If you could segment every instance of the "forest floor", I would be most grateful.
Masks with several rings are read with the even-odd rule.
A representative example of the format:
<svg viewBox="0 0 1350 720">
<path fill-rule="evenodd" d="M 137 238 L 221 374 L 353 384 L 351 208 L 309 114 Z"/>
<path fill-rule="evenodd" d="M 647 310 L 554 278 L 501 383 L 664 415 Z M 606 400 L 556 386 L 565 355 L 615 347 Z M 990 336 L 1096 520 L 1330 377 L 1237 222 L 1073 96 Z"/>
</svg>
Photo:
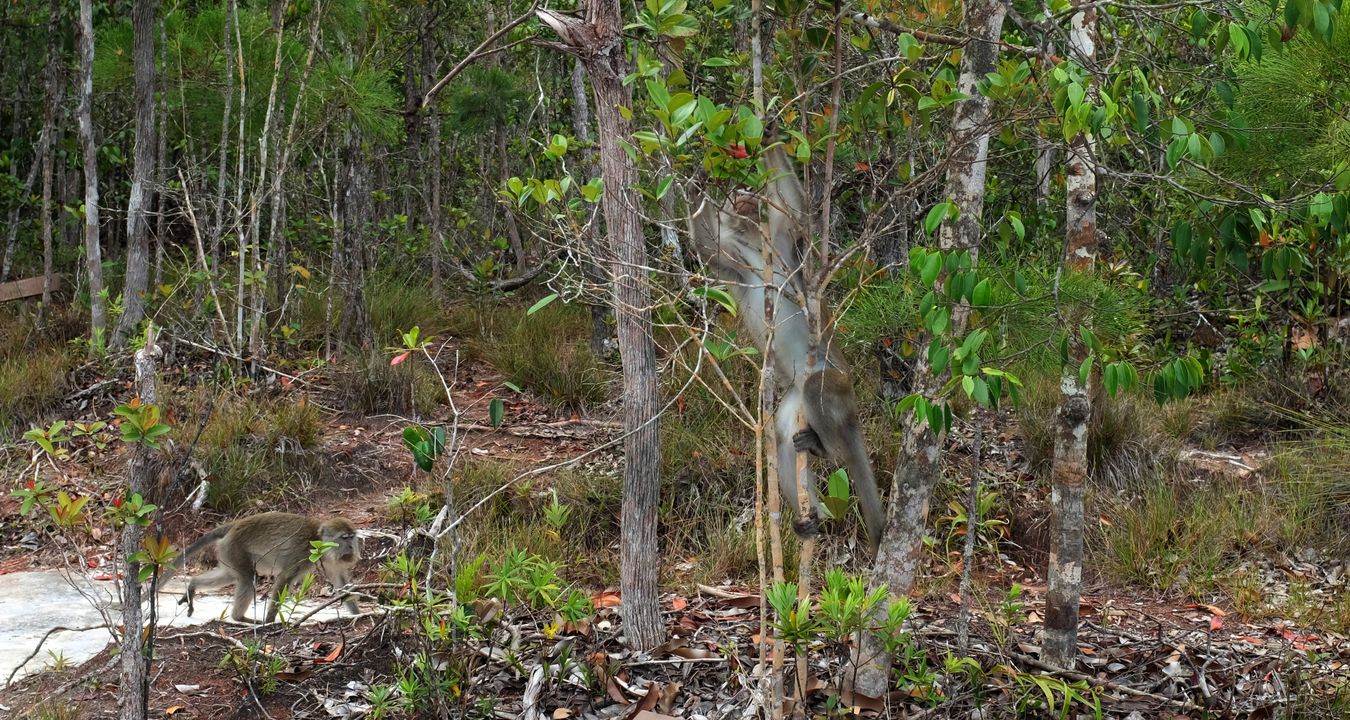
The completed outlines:
<svg viewBox="0 0 1350 720">
<path fill-rule="evenodd" d="M 1067 713 L 1116 717 L 1317 716 L 1344 706 L 1350 690 L 1350 644 L 1340 623 L 1318 623 L 1318 612 L 1282 617 L 1155 593 L 1089 574 L 1083 599 L 1080 673 L 1050 672 L 1036 659 L 1045 587 L 1043 572 L 1045 498 L 1025 468 L 1019 441 L 999 418 L 988 418 L 982 474 L 1016 489 L 1013 542 L 977 556 L 969 649 L 957 648 L 959 558 L 934 547 L 907 626 L 913 639 L 902 685 L 887 699 L 840 694 L 839 679 L 846 671 L 846 646 L 814 646 L 806 685 L 813 711 L 840 707 L 892 717 L 1005 717 Z M 587 622 L 561 624 L 526 607 L 496 607 L 492 633 L 463 641 L 458 659 L 473 671 L 446 697 L 459 697 L 456 716 L 633 718 L 641 710 L 693 718 L 739 717 L 752 700 L 761 602 L 753 576 L 705 582 L 682 570 L 699 561 L 680 549 L 667 549 L 662 608 L 672 639 L 651 653 L 633 654 L 623 649 L 616 587 L 582 585 L 596 612 Z M 152 674 L 149 716 L 181 718 L 357 718 L 371 715 L 373 686 L 398 683 L 395 659 L 410 651 L 409 631 L 366 602 L 360 617 L 338 615 L 302 625 L 247 626 L 215 619 L 196 627 L 161 627 Z M 328 412 L 315 451 L 334 459 L 337 469 L 309 488 L 268 503 L 269 509 L 344 514 L 363 530 L 365 557 L 357 571 L 362 581 L 375 583 L 407 534 L 407 526 L 391 519 L 390 498 L 420 480 L 400 434 L 405 419 Z M 507 403 L 504 425 L 492 428 L 487 405 L 501 381 L 486 365 L 470 361 L 446 369 L 458 405 L 463 456 L 499 460 L 521 469 L 577 458 L 613 439 L 616 427 L 599 412 L 588 420 L 518 396 Z M 25 667 L 48 665 L 0 689 L 0 713 L 49 718 L 92 718 L 114 716 L 117 674 L 112 647 L 87 658 L 42 651 Z M 19 501 L 0 496 L 0 576 L 67 567 L 108 584 L 116 537 L 109 527 L 95 527 L 76 544 L 50 542 L 19 515 Z M 1333 613 L 1333 598 L 1346 594 L 1346 560 L 1296 547 L 1252 568 L 1259 596 L 1303 594 L 1309 606 Z M 34 454 L 21 478 L 39 478 L 68 493 L 108 500 L 125 463 L 125 451 L 109 446 L 52 458 Z M 70 420 L 106 414 L 130 390 L 130 378 L 78 374 L 66 403 Z M 1187 451 L 1195 483 L 1223 475 L 1260 473 L 1262 448 Z M 326 393 L 322 370 L 266 391 L 289 402 L 301 395 L 323 405 Z M 865 553 L 838 537 L 826 541 L 821 564 L 864 568 Z M 189 542 L 222 518 L 182 512 L 184 521 L 169 530 L 174 543 Z M 586 571 L 587 558 L 567 558 L 583 584 L 614 573 Z M 612 449 L 585 458 L 595 466 L 618 468 L 621 457 Z M 208 365 L 210 360 L 180 349 L 179 366 Z M 949 441 L 958 460 L 968 439 L 957 432 Z M 979 660 L 974 670 L 953 661 L 963 655 Z M 17 590 L 0 577 L 0 597 Z M 541 493 L 547 485 L 526 477 Z"/>
</svg>

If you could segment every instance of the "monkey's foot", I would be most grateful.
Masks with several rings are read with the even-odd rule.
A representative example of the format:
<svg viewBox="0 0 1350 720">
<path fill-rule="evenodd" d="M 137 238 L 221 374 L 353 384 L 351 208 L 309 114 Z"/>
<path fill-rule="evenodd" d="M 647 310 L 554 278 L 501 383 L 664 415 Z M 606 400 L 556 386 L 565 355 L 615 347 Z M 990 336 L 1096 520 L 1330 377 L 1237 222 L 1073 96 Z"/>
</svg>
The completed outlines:
<svg viewBox="0 0 1350 720">
<path fill-rule="evenodd" d="M 807 452 L 818 457 L 825 457 L 827 454 L 818 434 L 812 429 L 808 427 L 797 432 L 793 436 L 793 445 L 795 450 L 799 452 Z"/>
<path fill-rule="evenodd" d="M 803 539 L 817 536 L 820 532 L 820 519 L 813 514 L 811 517 L 795 521 L 793 527 L 796 534 Z"/>
</svg>

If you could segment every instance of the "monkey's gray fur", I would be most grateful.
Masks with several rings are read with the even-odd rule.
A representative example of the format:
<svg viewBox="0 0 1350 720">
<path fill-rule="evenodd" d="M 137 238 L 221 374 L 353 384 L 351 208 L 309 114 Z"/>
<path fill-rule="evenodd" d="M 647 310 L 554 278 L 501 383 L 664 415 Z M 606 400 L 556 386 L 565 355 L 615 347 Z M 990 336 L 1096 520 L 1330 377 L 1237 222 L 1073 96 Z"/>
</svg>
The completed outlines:
<svg viewBox="0 0 1350 720">
<path fill-rule="evenodd" d="M 781 145 L 764 153 L 770 179 L 760 198 L 766 203 L 772 253 L 773 286 L 766 291 L 774 296 L 772 348 L 765 348 L 770 336 L 764 313 L 766 292 L 762 274 L 766 263 L 757 222 L 758 200 L 745 192 L 731 196 L 719 209 L 705 196 L 690 219 L 692 241 L 699 256 L 727 286 L 737 301 L 738 316 L 760 350 L 771 357 L 781 397 L 775 415 L 779 483 L 786 496 L 796 498 L 799 484 L 806 489 L 814 509 L 819 507 L 814 474 L 809 467 L 796 477 L 796 451 L 833 458 L 846 466 L 859 498 L 872 547 L 877 548 L 886 522 L 858 415 L 847 363 L 834 342 L 834 322 L 823 307 L 822 330 L 814 358 L 811 352 L 811 324 L 803 305 L 807 293 L 802 271 L 802 248 L 809 238 L 805 221 L 806 195 Z M 802 409 L 808 427 L 797 430 L 797 410 Z"/>
<path fill-rule="evenodd" d="M 321 520 L 291 513 L 267 512 L 223 524 L 198 539 L 174 563 L 170 571 L 161 582 L 165 582 L 180 570 L 188 559 L 214 542 L 218 566 L 192 578 L 179 604 L 187 604 L 189 617 L 193 612 L 193 600 L 197 591 L 235 585 L 231 616 L 235 621 L 250 622 L 244 612 L 255 598 L 255 575 L 274 578 L 275 584 L 264 622 L 275 621 L 281 592 L 284 588 L 298 586 L 303 579 L 315 570 L 315 564 L 310 560 L 312 540 L 337 544 L 318 561 L 318 568 L 338 593 L 351 583 L 351 570 L 361 557 L 356 530 L 349 520 L 338 516 Z M 351 614 L 360 613 L 355 598 L 344 592 L 344 605 Z"/>
</svg>

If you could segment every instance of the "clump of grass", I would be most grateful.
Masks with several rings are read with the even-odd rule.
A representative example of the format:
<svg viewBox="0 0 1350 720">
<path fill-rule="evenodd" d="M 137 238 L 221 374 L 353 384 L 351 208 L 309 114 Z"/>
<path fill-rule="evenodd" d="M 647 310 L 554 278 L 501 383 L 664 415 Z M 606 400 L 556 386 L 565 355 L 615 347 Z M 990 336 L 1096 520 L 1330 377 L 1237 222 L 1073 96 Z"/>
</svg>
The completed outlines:
<svg viewBox="0 0 1350 720">
<path fill-rule="evenodd" d="M 264 417 L 265 433 L 269 446 L 276 447 L 287 440 L 304 449 L 309 449 L 316 445 L 323 429 L 323 416 L 317 407 L 307 402 L 302 397 L 298 400 L 282 399 L 272 403 L 270 413 Z"/>
<path fill-rule="evenodd" d="M 76 720 L 80 715 L 78 707 L 68 703 L 51 700 L 42 703 L 23 713 L 21 717 L 25 720 Z"/>
<path fill-rule="evenodd" d="M 352 357 L 335 375 L 334 382 L 342 407 L 350 412 L 365 415 L 382 414 L 429 415 L 444 399 L 444 390 L 434 370 L 415 357 L 397 365 L 390 365 L 390 356 L 375 352 Z"/>
<path fill-rule="evenodd" d="M 1095 386 L 1092 415 L 1088 430 L 1088 454 L 1092 476 L 1110 486 L 1135 488 L 1174 467 L 1179 449 L 1190 422 L 1184 410 L 1161 406 L 1141 393 L 1122 393 L 1112 398 Z M 1061 396 L 1058 377 L 1039 373 L 1025 378 L 1021 404 L 1016 411 L 1026 454 L 1032 469 L 1041 474 L 1048 473 L 1053 461 L 1057 414 Z"/>
<path fill-rule="evenodd" d="M 397 344 L 402 334 L 415 326 L 421 327 L 423 336 L 435 334 L 438 330 L 441 312 L 439 302 L 428 283 L 411 278 L 380 275 L 369 280 L 364 289 L 372 330 L 376 344 L 383 347 Z"/>
<path fill-rule="evenodd" d="M 41 350 L 0 360 L 0 436 L 9 434 L 18 435 L 40 421 L 64 395 L 68 388 L 66 373 L 70 366 L 70 356 L 60 348 Z"/>
<path fill-rule="evenodd" d="M 512 322 L 504 317 L 494 330 L 474 343 L 474 352 L 501 371 L 511 382 L 528 389 L 557 406 L 572 410 L 585 410 L 607 399 L 609 373 L 592 353 L 586 340 L 588 333 L 587 319 L 581 309 L 555 303 L 532 315 L 521 314 Z"/>
</svg>

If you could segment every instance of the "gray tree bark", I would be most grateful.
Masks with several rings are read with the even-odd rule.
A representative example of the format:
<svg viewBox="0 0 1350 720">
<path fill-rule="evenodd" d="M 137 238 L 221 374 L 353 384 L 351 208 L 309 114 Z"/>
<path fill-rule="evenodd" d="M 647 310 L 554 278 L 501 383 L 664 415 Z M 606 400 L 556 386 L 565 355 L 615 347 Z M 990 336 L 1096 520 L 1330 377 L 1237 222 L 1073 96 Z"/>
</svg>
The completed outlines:
<svg viewBox="0 0 1350 720">
<path fill-rule="evenodd" d="M 974 0 L 965 4 L 964 29 L 969 39 L 962 57 L 958 89 L 970 97 L 955 104 L 948 140 L 948 166 L 945 195 L 960 206 L 959 218 L 942 226 L 938 241 L 942 251 L 967 250 L 976 258 L 982 236 L 982 219 L 990 126 L 990 101 L 976 90 L 977 82 L 995 69 L 1006 6 L 997 0 Z M 873 583 L 887 588 L 893 598 L 905 596 L 911 591 L 922 557 L 929 501 L 940 474 L 941 436 L 912 416 L 906 418 L 889 511 L 888 525 L 873 566 Z M 854 689 L 868 696 L 880 697 L 890 685 L 890 658 L 886 657 L 880 638 L 864 632 L 858 645 Z M 929 370 L 925 351 L 916 353 L 915 391 L 932 398 L 943 384 Z M 953 312 L 953 334 L 963 335 L 968 311 Z"/>
<path fill-rule="evenodd" d="M 1070 671 L 1075 664 L 1083 565 L 1084 499 L 1088 469 L 1087 431 L 1092 409 L 1088 383 L 1080 381 L 1079 366 L 1089 353 L 1074 325 L 1082 314 L 1073 308 L 1064 318 L 1071 345 L 1069 361 L 1063 369 L 1060 406 L 1055 421 L 1055 456 L 1052 470 L 1051 529 L 1043 651 L 1044 661 Z M 1085 131 L 1072 139 L 1067 150 L 1065 239 L 1063 263 L 1064 273 L 1090 272 L 1095 264 L 1098 240 L 1095 216 L 1096 172 L 1093 135 Z M 1078 64 L 1091 69 L 1095 55 L 1097 10 L 1090 2 L 1076 1 L 1077 12 L 1071 17 L 1069 38 L 1071 55 Z"/>
<path fill-rule="evenodd" d="M 574 133 L 580 143 L 589 143 L 592 137 L 589 103 L 585 85 L 585 69 L 578 58 L 571 74 L 571 87 L 573 95 L 572 120 Z M 603 357 L 608 351 L 610 335 L 609 325 L 611 316 L 609 307 L 600 303 L 590 305 L 591 326 L 590 348 L 597 357 Z M 593 223 L 585 228 L 582 239 L 583 248 L 582 271 L 592 282 L 603 283 L 605 278 L 597 260 L 602 256 L 597 240 L 597 229 Z M 579 169 L 581 178 L 588 179 L 595 176 L 594 151 L 588 147 L 580 156 Z"/>
<path fill-rule="evenodd" d="M 155 122 L 154 101 L 155 73 L 154 51 L 155 39 L 155 0 L 134 0 L 132 11 L 134 74 L 134 127 L 133 174 L 128 206 L 127 233 L 127 264 L 123 296 L 123 312 L 112 338 L 112 347 L 120 349 L 144 317 L 144 297 L 148 286 L 150 266 L 148 211 L 150 196 L 155 175 Z"/>
<path fill-rule="evenodd" d="M 107 340 L 107 324 L 103 288 L 101 247 L 99 231 L 99 200 L 97 158 L 97 146 L 92 119 L 92 98 L 94 47 L 93 13 L 92 0 L 80 0 L 79 13 L 79 44 L 80 66 L 78 123 L 83 155 L 85 186 L 85 199 L 84 240 L 91 306 L 91 337 L 93 348 L 101 347 Z"/>
<path fill-rule="evenodd" d="M 54 153 L 55 140 L 59 134 L 57 126 L 57 109 L 62 93 L 64 73 L 60 56 L 58 30 L 61 7 L 59 0 L 51 0 L 49 12 L 47 58 L 45 73 L 45 94 L 42 139 L 40 143 L 42 174 L 41 233 L 43 248 L 43 287 L 41 311 L 44 317 L 52 301 L 53 275 L 53 232 L 52 209 Z"/>
<path fill-rule="evenodd" d="M 122 529 L 122 556 L 125 566 L 122 584 L 123 635 L 121 644 L 118 701 L 120 720 L 142 720 L 148 717 L 148 674 L 151 655 L 146 646 L 142 603 L 143 599 L 139 562 L 132 557 L 141 550 L 144 526 L 128 522 Z M 134 362 L 138 396 L 143 404 L 152 405 L 157 404 L 156 373 L 157 359 L 161 353 L 152 331 L 144 347 L 135 353 Z M 128 475 L 128 494 L 138 494 L 145 498 L 151 472 L 151 449 L 143 443 L 138 443 L 134 451 Z"/>
<path fill-rule="evenodd" d="M 567 49 L 579 56 L 591 81 L 599 131 L 599 162 L 605 190 L 602 202 L 611 254 L 610 269 L 623 373 L 625 466 L 621 540 L 621 606 L 626 642 L 631 649 L 650 650 L 665 640 L 665 630 L 658 607 L 659 557 L 656 531 L 660 483 L 660 456 L 659 405 L 654 342 L 651 332 L 651 296 L 647 256 L 641 224 L 637 169 L 620 143 L 633 131 L 619 109 L 632 106 L 632 92 L 623 82 L 627 69 L 624 62 L 621 4 L 616 0 L 585 0 L 584 20 L 541 9 L 536 14 L 558 34 Z"/>
</svg>

